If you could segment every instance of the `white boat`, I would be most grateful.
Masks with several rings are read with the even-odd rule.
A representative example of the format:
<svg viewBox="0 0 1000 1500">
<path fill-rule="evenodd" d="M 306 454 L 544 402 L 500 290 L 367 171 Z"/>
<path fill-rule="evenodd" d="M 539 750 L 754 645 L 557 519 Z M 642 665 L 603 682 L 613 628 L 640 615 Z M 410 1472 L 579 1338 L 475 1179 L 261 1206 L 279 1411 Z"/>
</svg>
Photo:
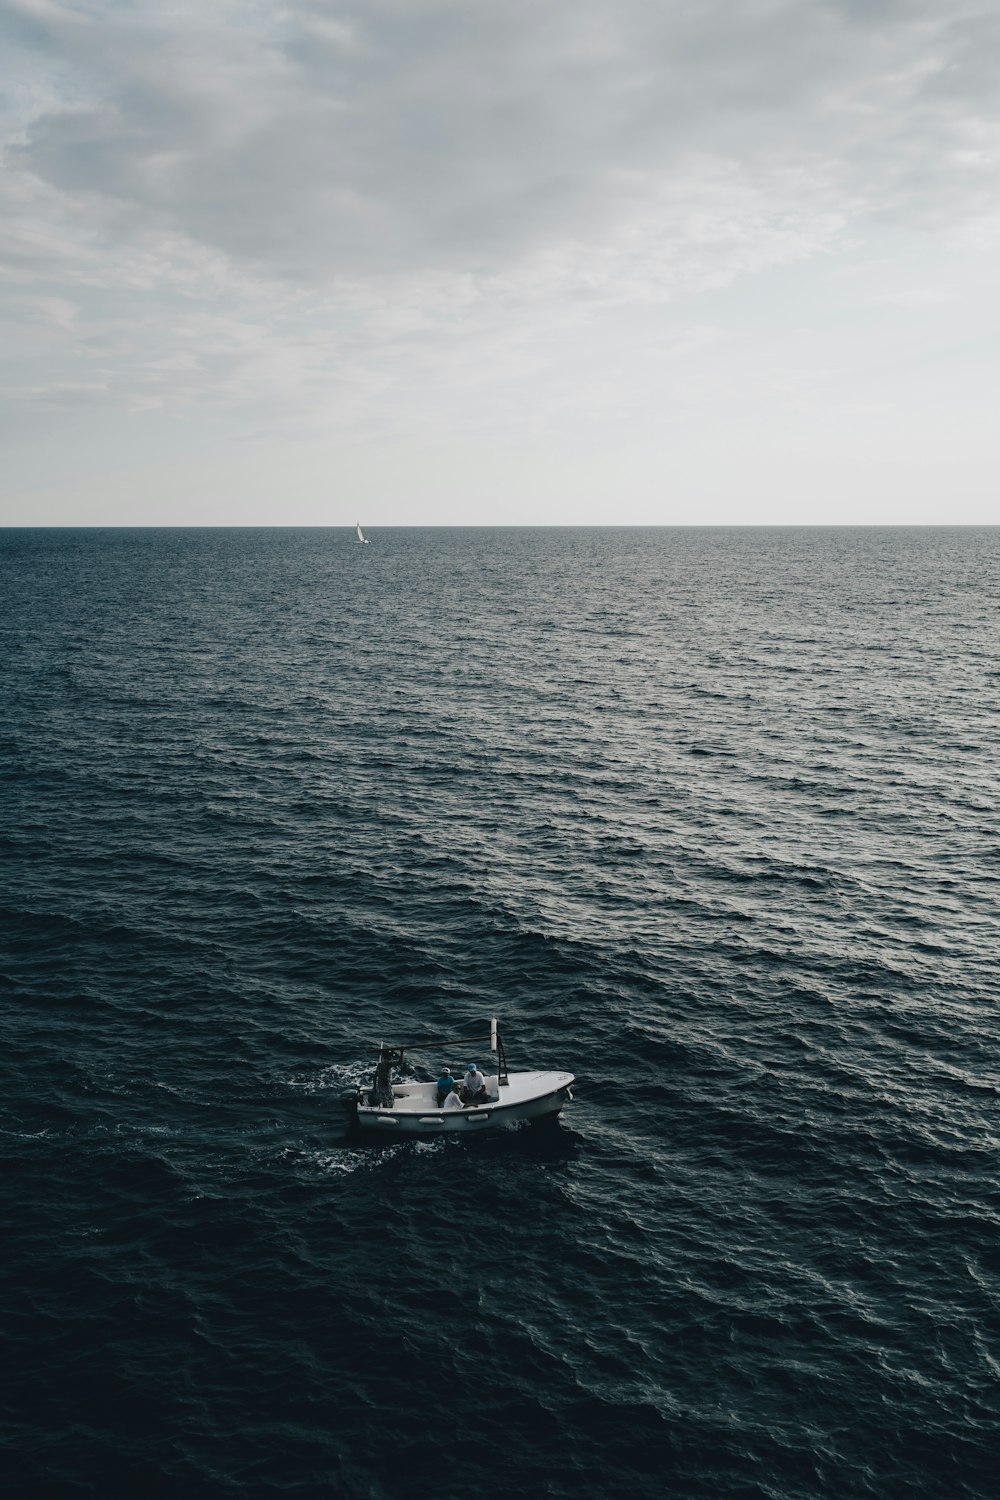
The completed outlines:
<svg viewBox="0 0 1000 1500">
<path fill-rule="evenodd" d="M 487 1036 L 401 1044 L 381 1044 L 379 1053 L 397 1076 L 388 1084 L 388 1065 L 382 1091 L 383 1103 L 378 1103 L 378 1069 L 372 1090 L 354 1089 L 345 1094 L 344 1101 L 353 1112 L 361 1129 L 388 1137 L 431 1137 L 452 1133 L 483 1134 L 512 1122 L 529 1121 L 556 1115 L 572 1097 L 573 1074 L 560 1071 L 509 1072 L 495 1017 L 490 1023 Z M 437 1082 L 406 1078 L 405 1053 L 416 1050 L 437 1055 L 461 1048 L 471 1059 L 490 1057 L 480 1067 L 486 1082 L 486 1101 L 459 1107 L 439 1108 Z"/>
<path fill-rule="evenodd" d="M 356 525 L 356 530 L 357 534 L 356 539 L 357 543 L 367 545 L 369 544 L 369 539 L 364 534 L 359 521 Z"/>
</svg>

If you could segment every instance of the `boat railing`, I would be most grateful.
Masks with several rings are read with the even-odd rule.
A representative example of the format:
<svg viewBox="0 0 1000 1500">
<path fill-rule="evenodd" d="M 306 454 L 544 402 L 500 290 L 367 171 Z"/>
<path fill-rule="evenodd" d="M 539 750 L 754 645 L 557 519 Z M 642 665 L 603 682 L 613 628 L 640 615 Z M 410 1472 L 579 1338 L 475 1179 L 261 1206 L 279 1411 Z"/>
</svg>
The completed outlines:
<svg viewBox="0 0 1000 1500">
<path fill-rule="evenodd" d="M 372 1049 L 378 1053 L 389 1052 L 398 1060 L 398 1066 L 402 1069 L 406 1052 L 437 1050 L 448 1048 L 469 1048 L 486 1046 L 497 1056 L 497 1070 L 498 1084 L 503 1087 L 509 1083 L 509 1077 L 506 1056 L 495 1018 L 490 1020 L 488 1032 L 473 1036 L 442 1038 L 427 1038 L 405 1043 L 382 1042 Z"/>
</svg>

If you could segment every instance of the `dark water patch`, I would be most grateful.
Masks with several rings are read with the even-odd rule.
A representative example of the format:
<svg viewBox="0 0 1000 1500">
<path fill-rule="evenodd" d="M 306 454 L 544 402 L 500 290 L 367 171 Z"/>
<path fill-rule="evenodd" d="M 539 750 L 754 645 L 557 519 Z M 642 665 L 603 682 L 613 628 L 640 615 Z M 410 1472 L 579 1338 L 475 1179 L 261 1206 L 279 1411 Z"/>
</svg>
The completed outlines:
<svg viewBox="0 0 1000 1500">
<path fill-rule="evenodd" d="M 338 531 L 0 533 L 3 825 L 0 903 L 0 1123 L 6 1239 L 2 1301 L 17 1380 L 6 1404 L 11 1495 L 343 1496 L 345 1500 L 424 1500 L 474 1460 L 480 1484 L 532 1496 L 919 1496 L 979 1500 L 993 1490 L 995 1349 L 1000 1328 L 995 1030 L 997 707 L 982 687 L 994 656 L 1000 533 L 989 530 L 394 531 L 358 550 Z M 579 1096 L 557 1125 L 470 1141 L 366 1144 L 350 1131 L 339 1093 L 365 1080 L 381 1036 L 440 1035 L 492 1012 L 504 1017 L 511 1065 L 570 1068 Z M 449 1061 L 432 1050 L 413 1059 L 420 1077 Z"/>
</svg>

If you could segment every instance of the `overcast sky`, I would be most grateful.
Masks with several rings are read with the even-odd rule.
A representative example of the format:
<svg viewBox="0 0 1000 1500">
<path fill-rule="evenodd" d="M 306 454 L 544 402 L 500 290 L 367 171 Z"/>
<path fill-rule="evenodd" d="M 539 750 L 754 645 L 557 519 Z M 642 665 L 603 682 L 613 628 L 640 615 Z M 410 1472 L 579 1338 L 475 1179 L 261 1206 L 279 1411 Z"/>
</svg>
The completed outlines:
<svg viewBox="0 0 1000 1500">
<path fill-rule="evenodd" d="M 2 175 L 0 190 L 1 521 L 6 524 L 341 524 L 520 523 L 996 522 L 1000 460 L 1000 7 L 970 0 L 732 0 L 191 0 L 0 0 Z"/>
</svg>

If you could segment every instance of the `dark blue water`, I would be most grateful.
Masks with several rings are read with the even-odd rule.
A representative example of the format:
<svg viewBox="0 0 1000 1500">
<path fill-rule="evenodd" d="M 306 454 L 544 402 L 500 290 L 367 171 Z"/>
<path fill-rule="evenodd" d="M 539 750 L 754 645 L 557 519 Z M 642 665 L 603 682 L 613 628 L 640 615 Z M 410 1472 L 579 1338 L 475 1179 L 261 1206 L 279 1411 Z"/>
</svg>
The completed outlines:
<svg viewBox="0 0 1000 1500">
<path fill-rule="evenodd" d="M 361 549 L 346 531 L 10 531 L 0 534 L 3 826 L 2 1036 L 4 1496 L 283 1496 L 415 1500 L 489 1494 L 529 1497 L 980 1497 L 995 1492 L 1000 1231 L 997 1005 L 1000 530 L 786 530 L 392 530 Z M 578 1076 L 577 1100 L 556 1125 L 487 1139 L 365 1146 L 347 1137 L 338 1095 L 364 1074 L 371 1040 L 445 1033 L 494 1012 L 501 1017 L 511 1066 L 567 1068 Z"/>
</svg>

